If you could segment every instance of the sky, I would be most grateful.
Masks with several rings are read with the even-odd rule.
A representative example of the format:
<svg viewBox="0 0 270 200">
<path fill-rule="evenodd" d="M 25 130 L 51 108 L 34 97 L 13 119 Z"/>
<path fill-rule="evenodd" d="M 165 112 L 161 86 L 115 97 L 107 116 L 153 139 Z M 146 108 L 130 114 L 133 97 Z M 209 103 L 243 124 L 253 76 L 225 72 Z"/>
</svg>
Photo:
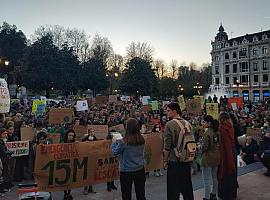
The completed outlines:
<svg viewBox="0 0 270 200">
<path fill-rule="evenodd" d="M 162 59 L 169 64 L 173 59 L 178 61 L 179 64 L 194 62 L 200 65 L 211 61 L 210 53 L 211 49 L 211 40 L 213 40 L 221 23 L 222 23 L 229 38 L 270 29 L 270 0 L 165 0 L 0 0 L 1 9 L 0 22 L 6 21 L 10 24 L 15 24 L 29 38 L 40 25 L 61 25 L 65 27 L 83 29 L 88 35 L 93 36 L 97 33 L 108 38 L 111 42 L 115 53 L 125 55 L 127 46 L 133 41 L 148 42 L 154 49 L 154 59 Z"/>
</svg>

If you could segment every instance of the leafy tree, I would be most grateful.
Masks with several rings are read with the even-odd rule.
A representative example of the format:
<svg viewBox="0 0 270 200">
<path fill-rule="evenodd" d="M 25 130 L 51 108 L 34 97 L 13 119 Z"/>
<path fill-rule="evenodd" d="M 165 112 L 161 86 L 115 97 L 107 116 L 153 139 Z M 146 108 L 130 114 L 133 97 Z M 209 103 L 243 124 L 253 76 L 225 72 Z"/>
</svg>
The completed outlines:
<svg viewBox="0 0 270 200">
<path fill-rule="evenodd" d="M 178 85 L 179 87 L 178 81 L 170 77 L 166 77 L 162 78 L 159 82 L 160 82 L 160 96 L 164 97 L 168 97 L 177 96 L 179 93 Z"/>
<path fill-rule="evenodd" d="M 154 71 L 151 67 L 151 66 L 150 62 L 141 58 L 137 57 L 131 60 L 126 64 L 126 68 L 123 72 L 121 83 L 121 91 L 130 94 L 136 94 L 138 90 L 140 95 L 150 95 L 155 93 L 157 89 L 156 87 L 157 85 L 157 78 Z"/>
</svg>

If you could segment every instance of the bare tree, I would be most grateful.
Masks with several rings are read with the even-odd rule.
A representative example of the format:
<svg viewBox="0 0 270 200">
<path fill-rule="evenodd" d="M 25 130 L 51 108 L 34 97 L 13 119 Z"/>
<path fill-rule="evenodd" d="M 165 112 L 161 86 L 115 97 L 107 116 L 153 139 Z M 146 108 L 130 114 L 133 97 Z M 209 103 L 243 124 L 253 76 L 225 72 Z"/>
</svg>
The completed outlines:
<svg viewBox="0 0 270 200">
<path fill-rule="evenodd" d="M 178 77 L 176 77 L 177 75 L 178 68 L 178 64 L 177 60 L 172 60 L 170 64 L 170 66 L 172 70 L 172 78 L 174 79 Z"/>
<path fill-rule="evenodd" d="M 133 58 L 137 57 L 150 61 L 152 61 L 152 57 L 154 52 L 154 49 L 146 42 L 136 42 L 138 43 L 132 42 L 127 48 L 127 56 L 129 60 L 133 59 Z"/>
<path fill-rule="evenodd" d="M 158 59 L 154 61 L 153 66 L 153 67 L 157 74 L 157 76 L 159 79 L 164 77 L 166 73 L 166 66 L 164 61 L 160 59 Z"/>
</svg>

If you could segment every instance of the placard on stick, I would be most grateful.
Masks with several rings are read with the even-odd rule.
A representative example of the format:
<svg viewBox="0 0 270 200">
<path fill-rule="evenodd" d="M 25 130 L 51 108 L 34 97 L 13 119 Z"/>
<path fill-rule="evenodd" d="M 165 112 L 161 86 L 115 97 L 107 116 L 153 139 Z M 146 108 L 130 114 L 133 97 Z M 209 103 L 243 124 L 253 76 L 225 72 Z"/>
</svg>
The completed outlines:
<svg viewBox="0 0 270 200">
<path fill-rule="evenodd" d="M 196 99 L 192 99 L 187 101 L 186 104 L 186 108 L 188 113 L 194 114 L 196 115 L 197 113 L 197 115 L 201 114 L 201 100 L 197 98 Z"/>
<path fill-rule="evenodd" d="M 35 129 L 32 127 L 21 127 L 21 140 L 24 141 L 34 141 L 35 139 Z"/>
<path fill-rule="evenodd" d="M 76 134 L 76 140 L 80 141 L 84 135 L 88 133 L 88 126 L 82 126 L 78 125 L 80 126 L 74 126 L 73 128 Z"/>
<path fill-rule="evenodd" d="M 59 124 L 70 123 L 72 122 L 73 110 L 69 108 L 51 108 L 49 111 L 49 124 Z"/>
<path fill-rule="evenodd" d="M 59 133 L 48 133 L 47 135 L 47 139 L 50 144 L 59 144 L 60 142 L 61 134 Z"/>
<path fill-rule="evenodd" d="M 95 135 L 97 139 L 106 139 L 107 136 L 109 131 L 108 126 L 109 125 L 88 125 L 88 129 L 93 129 L 95 131 Z"/>
</svg>

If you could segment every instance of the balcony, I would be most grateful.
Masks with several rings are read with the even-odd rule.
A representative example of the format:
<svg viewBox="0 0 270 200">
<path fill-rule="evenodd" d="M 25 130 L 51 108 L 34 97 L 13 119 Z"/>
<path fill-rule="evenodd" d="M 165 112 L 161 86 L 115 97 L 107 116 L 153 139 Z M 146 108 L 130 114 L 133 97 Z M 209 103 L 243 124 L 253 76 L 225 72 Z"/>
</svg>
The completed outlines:
<svg viewBox="0 0 270 200">
<path fill-rule="evenodd" d="M 265 87 L 269 86 L 269 82 L 263 82 L 262 81 L 261 86 L 267 86 Z"/>
</svg>

